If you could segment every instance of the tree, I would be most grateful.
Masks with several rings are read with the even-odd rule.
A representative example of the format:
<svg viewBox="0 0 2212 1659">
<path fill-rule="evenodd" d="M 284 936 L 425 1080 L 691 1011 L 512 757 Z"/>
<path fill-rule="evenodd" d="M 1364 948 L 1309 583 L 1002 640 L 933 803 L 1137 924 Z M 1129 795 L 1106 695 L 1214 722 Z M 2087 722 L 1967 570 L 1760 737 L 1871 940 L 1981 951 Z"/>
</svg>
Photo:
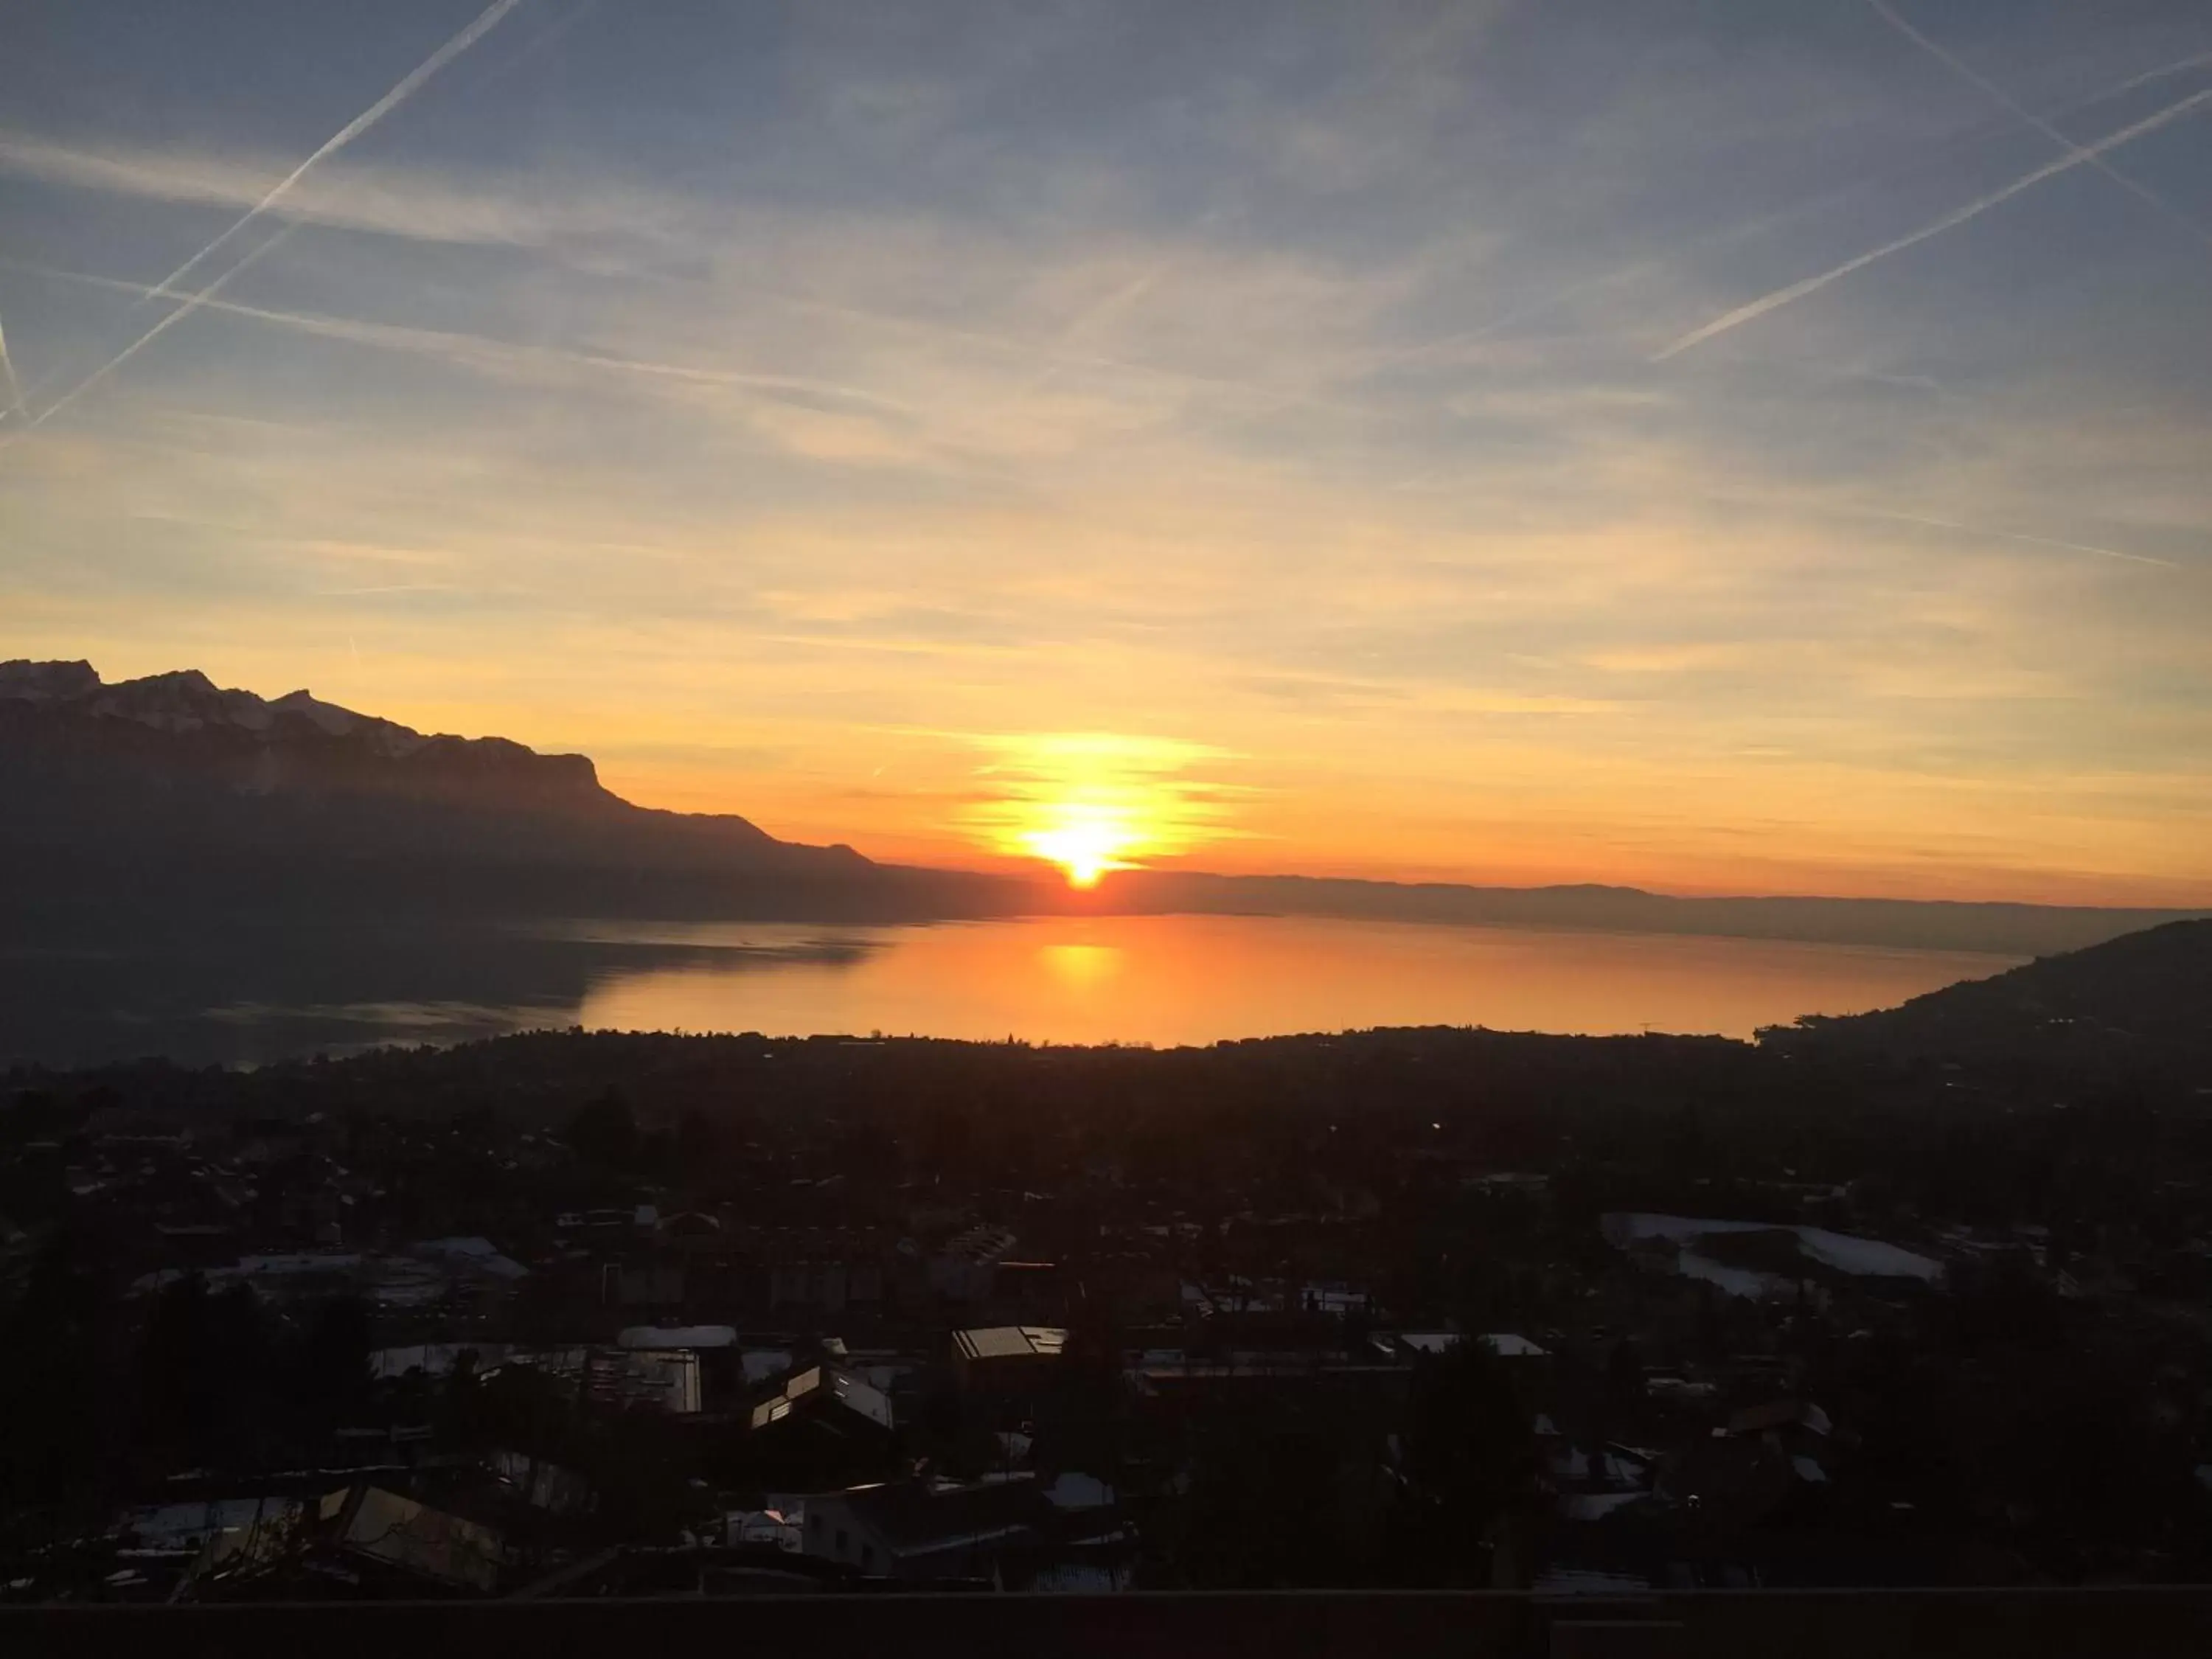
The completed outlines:
<svg viewBox="0 0 2212 1659">
<path fill-rule="evenodd" d="M 1496 1522 L 1526 1501 L 1533 1487 L 1535 1456 L 1531 1420 L 1502 1363 L 1481 1343 L 1463 1340 L 1439 1356 L 1424 1358 L 1415 1372 L 1404 1440 L 1403 1467 L 1414 1524 L 1406 1533 L 1409 1562 L 1423 1582 L 1446 1584 L 1486 1582 L 1485 1552 Z"/>
<path fill-rule="evenodd" d="M 696 1107 L 686 1109 L 676 1121 L 673 1135 L 676 1175 L 696 1181 L 709 1176 L 720 1161 L 723 1139 L 717 1126 Z"/>
<path fill-rule="evenodd" d="M 365 1398 L 368 1382 L 371 1325 L 368 1308 L 359 1297 L 348 1296 L 325 1300 L 312 1310 L 295 1351 L 290 1372 L 291 1394 L 295 1403 L 317 1414 L 336 1416 L 359 1404 Z"/>
<path fill-rule="evenodd" d="M 242 1285 L 214 1295 L 197 1274 L 167 1285 L 155 1302 L 139 1352 L 138 1379 L 145 1446 L 161 1461 L 218 1467 L 240 1463 L 267 1421 L 270 1331 L 255 1292 Z"/>
<path fill-rule="evenodd" d="M 627 1170 L 634 1164 L 638 1147 L 638 1131 L 633 1111 L 627 1100 L 616 1090 L 611 1088 L 578 1109 L 568 1122 L 568 1139 L 580 1160 L 610 1170 Z"/>
<path fill-rule="evenodd" d="M 100 1483 L 102 1453 L 112 1450 L 112 1437 L 102 1434 L 103 1421 L 113 1405 L 109 1398 L 113 1303 L 105 1291 L 99 1259 L 88 1242 L 67 1226 L 56 1230 L 33 1264 L 23 1294 L 0 1329 L 0 1489 L 11 1509 L 75 1509 L 92 1502 Z"/>
<path fill-rule="evenodd" d="M 1640 1349 L 1632 1338 L 1625 1337 L 1613 1346 L 1607 1358 L 1605 1378 L 1605 1395 L 1608 1411 L 1625 1415 L 1634 1411 L 1644 1397 L 1644 1358 Z"/>
</svg>

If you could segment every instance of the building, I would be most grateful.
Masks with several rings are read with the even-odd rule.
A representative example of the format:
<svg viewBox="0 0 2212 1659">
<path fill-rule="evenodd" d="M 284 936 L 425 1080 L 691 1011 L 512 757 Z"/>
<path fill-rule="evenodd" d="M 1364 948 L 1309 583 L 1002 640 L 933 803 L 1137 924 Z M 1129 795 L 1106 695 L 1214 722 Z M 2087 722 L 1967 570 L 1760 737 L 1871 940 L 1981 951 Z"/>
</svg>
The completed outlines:
<svg viewBox="0 0 2212 1659">
<path fill-rule="evenodd" d="M 967 1389 L 1019 1390 L 1034 1387 L 1051 1378 L 1065 1351 L 1068 1333 L 1060 1328 L 1039 1326 L 1003 1326 L 955 1331 L 952 1341 L 952 1366 L 961 1387 Z"/>
<path fill-rule="evenodd" d="M 787 1433 L 804 1428 L 838 1437 L 876 1441 L 888 1437 L 894 1427 L 894 1414 L 889 1397 L 860 1377 L 838 1367 L 818 1363 L 792 1373 L 776 1391 L 754 1406 L 747 1418 L 749 1431 Z"/>
<path fill-rule="evenodd" d="M 868 1576 L 913 1580 L 991 1580 L 1000 1557 L 1012 1548 L 1036 1545 L 1051 1533 L 1056 1512 L 1031 1480 L 950 1487 L 915 1480 L 864 1486 L 807 1497 L 802 1531 L 805 1553 L 854 1566 Z"/>
<path fill-rule="evenodd" d="M 995 1290 L 999 1265 L 1008 1258 L 1017 1244 L 1016 1236 L 1006 1229 L 978 1224 L 951 1238 L 929 1261 L 929 1287 L 939 1296 L 957 1303 L 988 1301 Z"/>
<path fill-rule="evenodd" d="M 329 1529 L 326 1535 L 342 1553 L 372 1560 L 450 1588 L 489 1593 L 496 1587 L 503 1556 L 502 1540 L 494 1530 L 374 1486 L 337 1489 L 321 1498 L 318 1517 Z"/>
</svg>

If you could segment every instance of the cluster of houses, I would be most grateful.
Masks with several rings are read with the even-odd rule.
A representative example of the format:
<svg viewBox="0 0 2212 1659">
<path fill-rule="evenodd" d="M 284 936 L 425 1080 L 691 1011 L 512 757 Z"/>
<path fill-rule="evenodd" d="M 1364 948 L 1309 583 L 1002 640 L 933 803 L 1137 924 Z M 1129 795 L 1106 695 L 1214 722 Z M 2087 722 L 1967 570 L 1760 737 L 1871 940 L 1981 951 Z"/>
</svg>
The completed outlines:
<svg viewBox="0 0 2212 1659">
<path fill-rule="evenodd" d="M 478 1230 L 404 1229 L 388 1177 L 352 1168 L 312 1122 L 212 1135 L 115 1133 L 73 1148 L 72 1196 L 128 1220 L 146 1252 L 131 1291 L 150 1298 L 191 1274 L 288 1310 L 349 1296 L 372 1310 L 369 1407 L 319 1462 L 249 1479 L 198 1469 L 118 1514 L 98 1544 L 102 1593 L 123 1598 L 292 1593 L 306 1574 L 370 1593 L 556 1594 L 899 1583 L 1100 1590 L 1139 1581 L 1150 1524 L 1188 1478 L 1170 1461 L 1123 1455 L 1085 1426 L 1125 1413 L 1156 1450 L 1188 1423 L 1320 1392 L 1379 1425 L 1368 1456 L 1384 1483 L 1402 1478 L 1393 1423 L 1421 1370 L 1472 1344 L 1504 1368 L 1523 1406 L 1535 1468 L 1530 1502 L 1491 1546 L 1492 1582 L 1575 1588 L 1763 1581 L 1747 1534 L 1793 1517 L 1814 1532 L 1853 1461 L 1856 1433 L 1811 1397 L 1790 1332 L 1802 1317 L 1853 1320 L 1939 1294 L 1958 1241 L 1910 1248 L 1823 1226 L 1626 1212 L 1602 1217 L 1603 1266 L 1547 1271 L 1546 1311 L 1517 1328 L 1465 1330 L 1402 1321 L 1389 1285 L 1339 1251 L 1333 1271 L 1266 1270 L 1267 1247 L 1237 1252 L 1231 1224 L 1104 1213 L 1072 1229 L 1040 1194 L 998 1213 L 1037 1216 L 1045 1240 L 959 1201 L 853 1213 L 830 1196 L 775 1213 L 671 1205 L 663 1188 L 617 1206 L 533 1207 L 534 1172 L 560 1165 L 558 1148 L 525 1132 L 475 1153 L 507 1177 Z M 611 1536 L 610 1474 L 542 1443 L 456 1443 L 437 1416 L 438 1400 L 526 1375 L 578 1424 L 647 1424 L 687 1469 L 670 1523 L 647 1535 Z M 1308 1240 L 1376 1221 L 1373 1208 L 1240 1223 L 1252 1237 Z M 1482 1173 L 1465 1183 L 1473 1202 L 1540 1203 L 1543 1177 Z"/>
</svg>

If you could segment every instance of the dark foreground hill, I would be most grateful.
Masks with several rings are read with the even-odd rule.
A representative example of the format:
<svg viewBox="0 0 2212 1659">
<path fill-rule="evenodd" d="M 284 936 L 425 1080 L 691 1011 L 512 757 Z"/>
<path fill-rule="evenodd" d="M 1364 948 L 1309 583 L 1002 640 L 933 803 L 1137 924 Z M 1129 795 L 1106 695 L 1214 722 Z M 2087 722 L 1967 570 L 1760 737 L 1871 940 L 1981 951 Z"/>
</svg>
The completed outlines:
<svg viewBox="0 0 2212 1659">
<path fill-rule="evenodd" d="M 2045 958 L 1988 979 L 1958 983 L 1889 1009 L 1848 1018 L 1806 1019 L 1783 1039 L 1902 1055 L 2024 1063 L 2094 1062 L 2202 1067 L 2212 1085 L 2212 920 L 2172 922 L 2065 954 Z"/>
</svg>

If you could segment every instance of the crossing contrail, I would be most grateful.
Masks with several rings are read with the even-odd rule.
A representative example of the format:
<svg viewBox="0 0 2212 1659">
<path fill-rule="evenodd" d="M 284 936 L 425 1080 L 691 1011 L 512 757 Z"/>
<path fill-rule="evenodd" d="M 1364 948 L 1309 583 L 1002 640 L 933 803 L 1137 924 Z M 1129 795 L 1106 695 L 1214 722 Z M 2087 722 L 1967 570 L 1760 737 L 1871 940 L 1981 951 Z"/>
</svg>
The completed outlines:
<svg viewBox="0 0 2212 1659">
<path fill-rule="evenodd" d="M 2070 154 L 2091 166 L 2197 240 L 2212 246 L 2212 231 L 2196 222 L 2145 185 L 2114 167 L 2100 155 L 2090 155 L 2051 122 L 2021 105 L 2008 94 L 1923 33 L 1883 0 L 1867 0 L 1872 9 L 1893 28 L 1939 62 Z"/>
<path fill-rule="evenodd" d="M 205 305 L 216 302 L 216 296 L 228 284 L 283 241 L 295 227 L 288 225 L 258 245 L 225 271 L 202 288 L 187 295 L 174 295 L 184 301 L 162 317 L 125 348 L 52 402 L 28 422 L 31 428 L 41 426 L 102 380 L 186 315 Z M 149 295 L 162 292 L 162 288 L 148 289 Z"/>
<path fill-rule="evenodd" d="M 1714 232 L 1700 234 L 1593 276 L 1557 285 L 1474 329 L 1376 351 L 1375 362 L 1394 362 L 1479 343 L 1530 319 L 1549 313 L 1581 294 L 1657 271 L 1686 254 L 1740 240 L 1847 196 L 1852 191 L 1885 182 L 1903 170 L 1893 166 Z M 2154 81 L 2170 78 L 2212 64 L 2212 51 L 2164 64 L 2070 101 L 2059 113 L 2072 113 L 2092 108 Z"/>
<path fill-rule="evenodd" d="M 273 186 L 239 219 L 156 286 L 173 287 L 250 223 L 280 202 L 311 170 L 366 132 L 409 98 L 433 76 L 496 26 L 521 0 L 496 0 L 477 19 L 439 48 L 362 113 L 342 128 Z"/>
<path fill-rule="evenodd" d="M 1908 248 L 1968 221 L 2051 177 L 2072 170 L 2212 102 L 2212 88 L 2199 91 L 2087 146 L 2069 147 L 2069 153 L 1955 210 L 1925 226 L 1861 254 L 1827 270 L 1775 290 L 1744 304 L 1672 342 L 1650 357 L 1654 362 L 1666 360 L 1814 292 L 1882 258 Z"/>
<path fill-rule="evenodd" d="M 156 292 L 171 289 L 283 198 L 313 168 L 353 142 L 414 94 L 427 82 L 497 25 L 522 0 L 495 0 L 489 8 L 295 167 L 228 228 L 151 289 Z M 289 227 L 259 245 L 222 275 L 195 292 L 114 356 L 29 420 L 32 427 L 40 426 L 218 291 L 225 284 L 272 249 L 290 231 Z"/>
</svg>

